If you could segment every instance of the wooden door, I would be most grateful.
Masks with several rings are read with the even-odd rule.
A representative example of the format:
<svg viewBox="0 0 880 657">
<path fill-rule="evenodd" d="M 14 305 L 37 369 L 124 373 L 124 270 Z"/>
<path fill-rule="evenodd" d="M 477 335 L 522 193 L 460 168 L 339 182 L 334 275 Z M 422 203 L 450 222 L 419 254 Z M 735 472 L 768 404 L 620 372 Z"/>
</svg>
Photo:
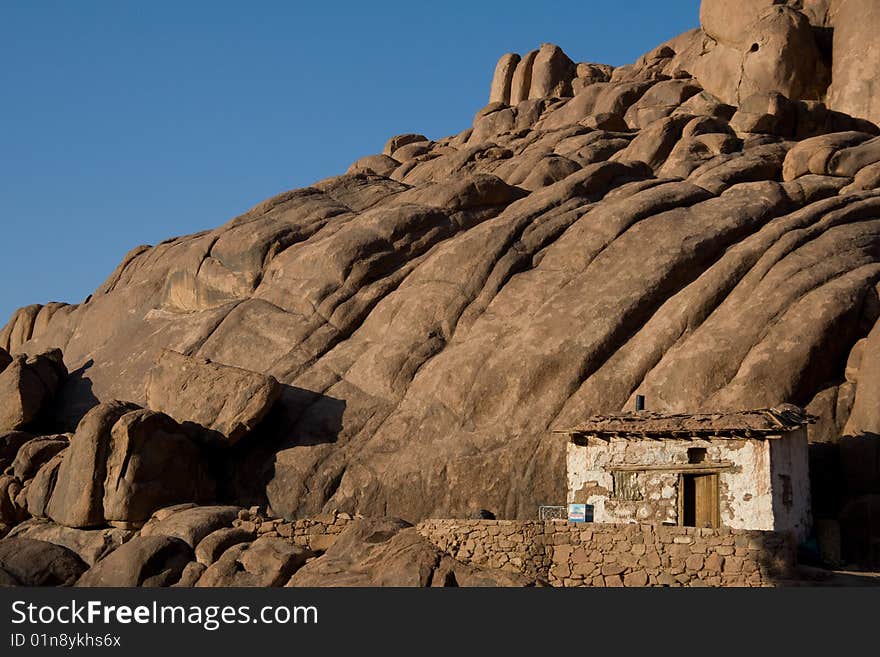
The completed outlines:
<svg viewBox="0 0 880 657">
<path fill-rule="evenodd" d="M 720 524 L 719 499 L 719 480 L 717 472 L 712 474 L 685 474 L 681 476 L 679 492 L 680 525 L 704 528 L 717 528 Z"/>
<path fill-rule="evenodd" d="M 706 474 L 702 475 L 695 475 L 694 487 L 695 491 L 695 526 L 701 528 L 715 528 L 719 526 L 719 482 L 717 474 Z"/>
</svg>

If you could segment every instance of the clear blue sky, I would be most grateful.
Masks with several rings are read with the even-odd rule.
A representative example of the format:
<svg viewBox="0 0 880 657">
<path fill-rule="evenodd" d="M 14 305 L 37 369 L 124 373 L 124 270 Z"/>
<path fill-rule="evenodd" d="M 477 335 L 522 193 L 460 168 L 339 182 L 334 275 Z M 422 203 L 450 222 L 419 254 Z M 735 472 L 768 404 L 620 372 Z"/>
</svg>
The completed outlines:
<svg viewBox="0 0 880 657">
<path fill-rule="evenodd" d="M 79 1 L 1 0 L 0 23 L 0 326 L 19 305 L 52 301 L 80 302 L 107 277 L 130 247 L 217 226 L 269 196 L 343 172 L 356 158 L 379 151 L 392 134 L 415 131 L 436 139 L 468 128 L 475 112 L 486 103 L 493 67 L 503 52 L 526 52 L 544 42 L 558 43 L 573 59 L 623 65 L 666 39 L 698 25 L 699 0 L 529 2 L 484 0 L 434 2 L 276 2 L 85 0 Z"/>
</svg>

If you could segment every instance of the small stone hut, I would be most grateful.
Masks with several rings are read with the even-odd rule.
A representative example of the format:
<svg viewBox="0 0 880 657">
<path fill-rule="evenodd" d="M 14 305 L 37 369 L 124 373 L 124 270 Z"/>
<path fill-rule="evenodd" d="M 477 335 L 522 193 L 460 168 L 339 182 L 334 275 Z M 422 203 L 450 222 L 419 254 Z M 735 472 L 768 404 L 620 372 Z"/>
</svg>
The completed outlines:
<svg viewBox="0 0 880 657">
<path fill-rule="evenodd" d="M 567 480 L 568 502 L 589 505 L 595 523 L 632 522 L 713 528 L 723 526 L 737 529 L 791 531 L 799 541 L 808 537 L 811 526 L 808 450 L 805 425 L 816 420 L 797 406 L 785 405 L 776 408 L 735 412 L 688 414 L 672 414 L 642 411 L 593 417 L 574 428 L 555 431 L 570 437 L 567 447 Z"/>
</svg>

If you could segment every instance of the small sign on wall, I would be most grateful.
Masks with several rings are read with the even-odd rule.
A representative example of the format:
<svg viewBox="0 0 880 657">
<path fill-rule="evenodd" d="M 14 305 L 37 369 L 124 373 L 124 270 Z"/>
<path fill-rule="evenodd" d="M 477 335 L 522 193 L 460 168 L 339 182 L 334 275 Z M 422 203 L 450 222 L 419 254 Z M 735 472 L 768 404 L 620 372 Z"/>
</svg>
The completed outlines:
<svg viewBox="0 0 880 657">
<path fill-rule="evenodd" d="M 593 522 L 593 506 L 585 504 L 568 504 L 568 518 L 569 522 Z"/>
</svg>

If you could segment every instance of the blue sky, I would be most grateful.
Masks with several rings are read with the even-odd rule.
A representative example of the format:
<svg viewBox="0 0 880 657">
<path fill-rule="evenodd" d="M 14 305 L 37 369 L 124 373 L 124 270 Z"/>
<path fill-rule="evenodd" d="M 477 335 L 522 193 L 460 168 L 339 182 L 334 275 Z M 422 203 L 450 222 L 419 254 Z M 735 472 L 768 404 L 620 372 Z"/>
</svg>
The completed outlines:
<svg viewBox="0 0 880 657">
<path fill-rule="evenodd" d="M 390 2 L 178 2 L 0 0 L 0 326 L 18 306 L 54 300 L 77 303 L 99 286 L 131 247 L 217 226 L 269 196 L 343 172 L 356 158 L 379 151 L 391 135 L 414 131 L 436 139 L 468 128 L 476 111 L 486 103 L 493 67 L 503 52 L 526 52 L 544 42 L 558 43 L 573 59 L 623 65 L 666 39 L 698 25 L 699 0 L 535 2 L 500 1 Z"/>
</svg>

